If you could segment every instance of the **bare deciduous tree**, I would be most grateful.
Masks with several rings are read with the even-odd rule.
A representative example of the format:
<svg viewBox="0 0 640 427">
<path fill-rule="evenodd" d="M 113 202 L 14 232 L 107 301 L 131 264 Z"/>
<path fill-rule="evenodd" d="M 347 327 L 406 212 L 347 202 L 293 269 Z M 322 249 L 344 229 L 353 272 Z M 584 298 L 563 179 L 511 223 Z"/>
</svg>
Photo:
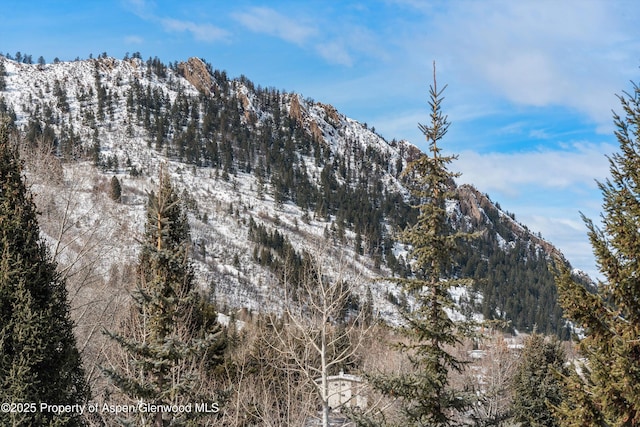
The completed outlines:
<svg viewBox="0 0 640 427">
<path fill-rule="evenodd" d="M 113 256 L 115 248 L 113 242 L 119 240 L 118 234 L 125 235 L 126 220 L 100 190 L 98 184 L 89 172 L 73 164 L 64 165 L 55 154 L 53 142 L 41 136 L 33 144 L 20 144 L 25 166 L 27 181 L 32 188 L 40 214 L 39 222 L 53 258 L 57 263 L 59 273 L 67 285 L 72 318 L 75 324 L 74 331 L 89 383 L 94 393 L 99 394 L 102 388 L 103 378 L 98 366 L 102 362 L 108 342 L 100 332 L 102 327 L 111 327 L 124 305 L 131 267 L 126 258 Z"/>
<path fill-rule="evenodd" d="M 496 331 L 491 331 L 488 335 L 483 335 L 477 350 L 473 350 L 468 353 L 470 362 L 459 379 L 476 391 L 477 401 L 471 406 L 471 417 L 476 426 L 501 426 L 510 425 L 513 392 L 512 387 L 512 380 L 518 361 L 518 351 L 509 347 L 502 334 Z"/>
<path fill-rule="evenodd" d="M 233 362 L 227 366 L 227 383 L 232 395 L 224 406 L 223 417 L 220 421 L 222 425 L 239 426 L 249 426 L 258 425 L 268 427 L 275 427 L 284 425 L 299 426 L 304 425 L 309 413 L 317 406 L 314 392 L 306 381 L 300 381 L 299 372 L 287 369 L 289 360 L 273 348 L 274 335 L 272 331 L 273 327 L 281 328 L 283 324 L 273 325 L 265 318 L 260 318 L 255 323 L 244 326 L 240 340 L 230 356 Z"/>
<path fill-rule="evenodd" d="M 342 257 L 322 255 L 318 251 L 315 256 L 308 256 L 301 283 L 293 283 L 289 281 L 290 275 L 285 272 L 284 277 L 285 296 L 284 301 L 283 328 L 273 327 L 275 341 L 271 343 L 272 348 L 290 363 L 284 368 L 287 373 L 296 372 L 314 391 L 320 401 L 322 426 L 328 426 L 330 409 L 329 399 L 331 398 L 328 378 L 343 366 L 356 357 L 369 329 L 362 321 L 364 311 L 351 312 L 347 306 L 359 277 L 350 277 Z M 271 322 L 274 326 L 279 321 L 272 316 Z M 328 265 L 331 259 L 337 260 L 334 266 Z"/>
</svg>

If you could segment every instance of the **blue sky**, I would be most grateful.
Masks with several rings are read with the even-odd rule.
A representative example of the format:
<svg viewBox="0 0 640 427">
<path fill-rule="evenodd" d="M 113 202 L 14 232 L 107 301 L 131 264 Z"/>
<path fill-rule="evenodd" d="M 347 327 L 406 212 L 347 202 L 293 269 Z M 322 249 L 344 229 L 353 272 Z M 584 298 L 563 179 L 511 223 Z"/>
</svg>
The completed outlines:
<svg viewBox="0 0 640 427">
<path fill-rule="evenodd" d="M 291 91 L 333 105 L 348 116 L 371 125 L 387 139 L 406 139 L 425 149 L 417 123 L 427 121 L 427 90 L 431 80 L 432 62 L 436 61 L 439 84 L 448 84 L 443 107 L 452 124 L 443 145 L 446 152 L 461 156 L 451 167 L 463 174 L 459 181 L 471 183 L 515 215 L 517 219 L 558 246 L 574 265 L 596 276 L 596 268 L 579 211 L 597 220 L 602 199 L 595 183 L 609 175 L 606 157 L 617 149 L 612 126 L 611 109 L 620 110 L 615 94 L 631 88 L 629 81 L 640 81 L 640 6 L 632 0 L 430 1 L 406 0 L 370 1 L 219 1 L 189 0 L 39 1 L 5 0 L 0 23 L 0 51 L 14 55 L 17 50 L 46 60 L 84 58 L 104 52 L 117 58 L 139 50 L 144 58 L 157 56 L 165 62 L 181 61 L 193 56 L 201 57 L 233 77 L 243 74 L 258 85 Z"/>
</svg>

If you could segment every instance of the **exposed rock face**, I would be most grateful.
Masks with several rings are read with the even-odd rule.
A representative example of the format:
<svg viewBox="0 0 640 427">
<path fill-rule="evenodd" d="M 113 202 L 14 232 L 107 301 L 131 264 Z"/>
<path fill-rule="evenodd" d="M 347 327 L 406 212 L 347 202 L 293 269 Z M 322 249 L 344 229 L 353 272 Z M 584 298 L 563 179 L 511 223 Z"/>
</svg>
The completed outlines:
<svg viewBox="0 0 640 427">
<path fill-rule="evenodd" d="M 339 125 L 340 121 L 339 115 L 336 109 L 332 105 L 326 104 L 322 104 L 318 103 L 324 110 L 328 118 L 330 123 L 334 125 Z"/>
<path fill-rule="evenodd" d="M 314 119 L 310 119 L 303 114 L 302 107 L 299 100 L 298 96 L 295 95 L 291 97 L 289 113 L 292 118 L 297 121 L 299 125 L 307 127 L 314 138 L 318 141 L 323 141 L 323 133 L 318 125 Z"/>
<path fill-rule="evenodd" d="M 243 107 L 245 120 L 249 121 L 250 123 L 252 115 L 251 112 L 251 102 L 246 94 L 242 92 L 241 91 L 238 95 Z"/>
<path fill-rule="evenodd" d="M 315 139 L 315 140 L 320 141 L 324 140 L 323 139 L 323 132 L 315 121 L 311 121 L 310 126 L 310 131 Z"/>
<path fill-rule="evenodd" d="M 109 73 L 115 69 L 117 64 L 117 62 L 114 58 L 110 57 L 106 57 L 108 58 L 100 58 L 93 60 L 97 65 L 100 70 L 104 72 Z"/>
<path fill-rule="evenodd" d="M 290 104 L 289 111 L 290 117 L 294 119 L 300 126 L 305 126 L 307 113 L 306 110 L 304 115 L 303 113 L 303 108 L 301 104 L 298 96 L 294 94 L 290 98 Z M 318 132 L 319 130 L 317 124 L 315 127 Z M 318 136 L 312 131 L 314 133 L 314 137 Z"/>
<path fill-rule="evenodd" d="M 483 211 L 487 206 L 488 199 L 473 187 L 469 185 L 461 185 L 457 190 L 460 199 L 460 203 L 465 205 L 466 209 L 464 209 L 465 214 L 478 224 L 485 221 L 485 215 Z"/>
<path fill-rule="evenodd" d="M 291 96 L 289 113 L 291 117 L 299 123 L 303 123 L 303 119 L 301 111 L 301 107 L 298 96 L 294 95 L 292 96 Z"/>
<path fill-rule="evenodd" d="M 206 65 L 198 58 L 192 57 L 186 63 L 182 62 L 177 66 L 186 79 L 199 91 L 207 95 L 211 95 L 213 84 L 211 77 L 211 75 L 207 69 Z"/>
<path fill-rule="evenodd" d="M 255 219 L 269 230 L 277 231 L 290 240 L 297 250 L 313 249 L 320 242 L 327 242 L 326 256 L 330 257 L 343 244 L 323 236 L 322 231 L 332 224 L 331 214 L 309 217 L 313 204 L 323 207 L 332 204 L 332 212 L 340 210 L 341 198 L 323 191 L 322 174 L 326 165 L 331 178 L 340 184 L 340 194 L 362 197 L 364 213 L 372 212 L 371 226 L 380 226 L 384 249 L 389 253 L 400 252 L 406 264 L 405 244 L 397 239 L 396 227 L 411 219 L 408 208 L 410 180 L 401 175 L 408 163 L 430 153 L 424 153 L 407 141 L 387 141 L 365 126 L 341 114 L 331 105 L 308 100 L 294 93 L 260 93 L 243 78 L 229 80 L 224 72 L 213 72 L 207 63 L 194 57 L 173 68 L 161 69 L 136 57 L 120 61 L 110 58 L 48 64 L 42 67 L 12 61 L 0 55 L 0 63 L 4 66 L 7 89 L 0 93 L 3 102 L 16 113 L 16 125 L 26 132 L 33 120 L 50 127 L 58 138 L 83 153 L 91 153 L 96 126 L 100 126 L 99 145 L 103 159 L 129 160 L 140 174 L 135 180 L 127 180 L 128 203 L 110 207 L 104 220 L 106 240 L 113 237 L 112 220 L 124 227 L 109 244 L 117 248 L 105 263 L 136 262 L 135 238 L 144 223 L 145 188 L 151 188 L 159 164 L 168 164 L 179 186 L 189 192 L 201 213 L 215 214 L 210 223 L 192 216 L 194 244 L 201 250 L 194 256 L 202 286 L 216 283 L 216 299 L 232 308 L 247 307 L 254 311 L 279 310 L 281 299 L 277 291 L 280 283 L 270 269 L 250 258 L 251 249 L 258 246 L 247 239 L 249 219 Z M 446 208 L 457 230 L 483 233 L 491 250 L 508 251 L 520 242 L 548 254 L 548 259 L 560 254 L 550 243 L 532 234 L 510 214 L 501 210 L 483 193 L 470 186 L 460 185 L 457 189 L 457 198 L 447 201 Z M 257 189 L 262 185 L 258 174 L 244 172 L 245 163 L 255 170 L 261 160 L 280 156 L 281 144 L 261 147 L 264 126 L 276 123 L 295 141 L 300 130 L 323 148 L 321 154 L 328 154 L 329 159 L 316 164 L 315 154 L 294 144 L 294 152 L 283 153 L 292 160 L 295 184 L 309 185 L 309 200 L 305 206 L 298 206 L 293 199 L 283 207 Z M 395 283 L 378 281 L 390 277 L 393 266 L 376 264 L 367 249 L 361 257 L 354 250 L 355 227 L 349 227 L 344 242 L 345 252 L 355 254 L 346 261 L 369 280 L 382 317 L 399 323 L 393 303 L 386 298 Z M 195 133 L 167 119 L 166 140 L 155 151 L 149 146 L 158 130 L 159 119 L 169 112 L 178 94 L 183 94 L 191 112 L 204 107 L 204 97 L 211 97 L 221 107 L 211 114 L 208 135 L 204 131 L 204 115 L 198 118 Z M 112 172 L 91 167 L 88 161 L 65 162 L 63 170 L 51 170 L 55 174 L 34 183 L 41 188 L 55 185 L 46 194 L 59 192 L 58 187 L 74 180 L 62 178 L 62 172 L 87 174 L 86 194 L 91 197 L 107 184 Z M 219 150 L 246 155 L 243 163 L 232 155 L 231 162 L 240 166 L 230 182 L 218 178 L 222 165 L 191 167 L 194 160 L 179 152 L 181 148 L 202 147 L 211 158 L 223 151 L 208 150 L 215 142 Z M 524 293 L 500 296 L 495 306 L 500 316 L 509 316 L 507 300 L 541 289 L 552 289 L 553 282 L 528 281 L 519 285 Z M 132 93 L 134 104 L 148 102 L 147 87 L 161 108 L 149 108 L 150 122 L 131 120 L 127 94 Z M 99 120 L 97 98 L 86 94 L 102 89 L 112 94 L 113 113 Z M 94 216 L 75 210 L 77 236 L 93 236 Z M 301 129 L 292 129 L 274 120 L 277 102 L 277 115 L 287 114 Z M 43 198 L 42 210 L 53 218 L 57 204 Z M 42 90 L 59 84 L 66 94 L 67 109 L 53 90 Z M 31 170 L 43 171 L 41 156 L 33 155 Z M 236 215 L 227 215 L 224 207 L 232 200 Z M 236 123 L 237 114 L 245 115 L 238 128 L 221 127 Z M 488 260 L 489 251 L 479 253 L 481 260 Z M 50 109 L 52 116 L 62 118 L 52 120 L 43 112 Z M 91 112 L 96 121 L 86 119 L 84 112 Z M 218 120 L 223 113 L 235 120 Z M 287 171 L 276 170 L 282 175 L 271 175 L 283 179 Z M 526 260 L 520 260 L 517 269 L 525 268 Z M 242 262 L 242 269 L 235 268 L 236 258 Z M 246 139 L 234 131 L 248 131 Z M 363 243 L 375 245 L 375 236 Z M 67 137 L 72 126 L 75 138 Z M 449 189 L 456 189 L 452 180 Z"/>
</svg>

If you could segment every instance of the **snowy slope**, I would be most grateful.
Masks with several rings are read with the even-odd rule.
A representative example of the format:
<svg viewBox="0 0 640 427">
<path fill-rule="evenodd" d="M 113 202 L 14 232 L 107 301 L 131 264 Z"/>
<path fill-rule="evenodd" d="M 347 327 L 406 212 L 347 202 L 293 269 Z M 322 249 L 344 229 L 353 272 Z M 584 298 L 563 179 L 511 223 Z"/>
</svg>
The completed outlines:
<svg viewBox="0 0 640 427">
<path fill-rule="evenodd" d="M 30 115 L 47 108 L 55 111 L 56 120 L 51 125 L 58 132 L 71 125 L 78 137 L 89 144 L 94 132 L 85 118 L 87 111 L 96 112 L 96 75 L 112 97 L 119 99 L 112 114 L 109 126 L 99 124 L 101 153 L 105 156 L 116 155 L 122 165 L 127 158 L 143 173 L 140 177 L 133 178 L 120 171 L 114 174 L 122 181 L 124 206 L 115 204 L 104 194 L 96 202 L 95 188 L 98 181 L 103 183 L 115 173 L 100 171 L 88 162 L 65 164 L 65 185 L 75 187 L 74 197 L 78 200 L 70 220 L 78 224 L 74 236 L 81 239 L 89 236 L 113 243 L 102 262 L 101 273 L 106 276 L 113 263 L 136 263 L 135 239 L 139 239 L 143 230 L 145 193 L 153 189 L 155 179 L 161 164 L 172 176 L 172 181 L 179 191 L 186 190 L 196 201 L 200 219 L 205 213 L 208 218 L 206 223 L 190 215 L 196 272 L 203 289 L 214 283 L 216 298 L 220 306 L 246 307 L 254 311 L 277 310 L 283 296 L 277 291 L 276 280 L 268 270 L 254 263 L 251 257 L 254 244 L 248 241 L 246 225 L 249 217 L 267 226 L 284 232 L 296 248 L 323 247 L 325 238 L 323 234 L 329 222 L 314 218 L 302 221 L 303 212 L 291 202 L 278 207 L 268 189 L 261 198 L 256 195 L 257 182 L 253 175 L 238 172 L 230 181 L 225 181 L 209 168 L 200 168 L 174 161 L 147 147 L 147 136 L 142 128 L 136 125 L 133 137 L 128 136 L 125 128 L 127 91 L 133 81 L 156 88 L 173 101 L 179 93 L 196 97 L 199 93 L 187 80 L 167 69 L 168 77 L 162 81 L 147 71 L 145 63 L 137 59 L 122 61 L 109 58 L 37 66 L 13 62 L 0 57 L 6 70 L 7 89 L 0 94 L 15 113 L 18 127 L 26 128 Z M 329 124 L 324 117 L 328 107 L 309 103 L 294 95 L 288 95 L 289 100 L 294 96 L 301 110 L 301 119 L 318 127 L 333 150 L 347 150 L 347 139 L 365 146 L 372 145 L 395 161 L 400 155 L 399 150 L 387 144 L 381 138 L 358 123 L 334 112 L 339 123 Z M 358 275 L 361 293 L 368 286 L 372 288 L 378 311 L 387 317 L 393 317 L 393 309 L 383 296 L 391 284 L 376 280 L 381 276 L 368 258 L 355 256 L 353 250 L 345 249 L 344 257 Z M 65 88 L 69 112 L 61 114 L 54 88 L 58 83 Z M 98 236 L 88 232 L 109 211 L 118 219 L 100 227 Z M 124 241 L 112 239 L 114 231 L 125 223 L 132 232 Z M 249 100 L 245 107 L 251 108 L 250 91 L 237 81 L 235 90 Z M 321 172 L 309 158 L 307 162 L 311 176 L 318 177 Z M 47 193 L 44 182 L 31 188 L 36 193 Z M 75 254 L 64 253 L 59 258 L 62 264 L 74 258 Z M 404 190 L 395 178 L 389 177 L 386 184 Z M 57 236 L 48 234 L 47 238 L 55 247 Z M 343 130 L 344 135 L 336 135 L 336 126 Z M 353 240 L 354 234 L 347 232 L 347 240 Z"/>
</svg>

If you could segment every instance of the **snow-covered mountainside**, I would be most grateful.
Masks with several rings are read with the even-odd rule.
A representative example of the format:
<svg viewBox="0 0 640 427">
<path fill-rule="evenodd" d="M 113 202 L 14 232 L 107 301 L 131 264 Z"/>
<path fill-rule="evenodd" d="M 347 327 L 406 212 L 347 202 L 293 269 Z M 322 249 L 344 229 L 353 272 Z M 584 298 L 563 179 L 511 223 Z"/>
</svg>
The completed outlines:
<svg viewBox="0 0 640 427">
<path fill-rule="evenodd" d="M 23 133 L 28 176 L 42 216 L 43 231 L 61 265 L 78 277 L 91 269 L 93 290 L 117 285 L 136 262 L 138 240 L 143 230 L 146 192 L 154 189 L 160 168 L 169 173 L 189 211 L 194 263 L 202 288 L 210 290 L 222 312 L 238 308 L 261 312 L 279 309 L 282 299 L 278 276 L 289 260 L 307 252 L 325 259 L 330 269 L 346 268 L 357 286 L 360 302 L 369 295 L 380 317 L 397 322 L 397 306 L 408 300 L 389 278 L 407 274 L 407 247 L 396 240 L 397 232 L 415 217 L 400 171 L 421 152 L 407 141 L 388 141 L 364 125 L 339 113 L 333 106 L 272 89 L 257 88 L 246 78 L 231 79 L 198 58 L 166 66 L 156 59 L 143 60 L 137 55 L 120 61 L 110 57 L 42 65 L 18 63 L 0 56 L 0 113 L 9 114 Z M 555 287 L 546 263 L 554 257 L 562 256 L 552 244 L 531 233 L 472 186 L 461 186 L 447 208 L 455 226 L 484 232 L 480 240 L 461 251 L 457 274 L 480 279 L 474 288 L 455 293 L 463 312 L 511 320 L 515 328 L 528 329 L 536 323 L 539 331 L 560 333 L 564 328 L 555 299 Z M 110 180 L 116 175 L 123 189 L 120 204 L 109 198 Z"/>
</svg>

